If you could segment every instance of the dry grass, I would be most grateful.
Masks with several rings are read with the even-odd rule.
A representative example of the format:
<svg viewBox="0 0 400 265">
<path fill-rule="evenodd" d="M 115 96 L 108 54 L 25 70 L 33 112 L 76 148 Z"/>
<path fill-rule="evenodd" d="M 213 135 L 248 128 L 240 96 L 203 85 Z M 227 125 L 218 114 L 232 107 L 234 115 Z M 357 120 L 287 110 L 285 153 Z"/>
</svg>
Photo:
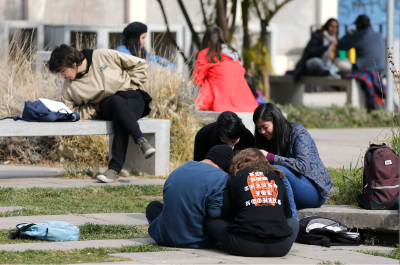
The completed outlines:
<svg viewBox="0 0 400 265">
<path fill-rule="evenodd" d="M 194 137 L 199 128 L 195 106 L 196 95 L 192 93 L 192 82 L 183 78 L 177 71 L 173 71 L 160 67 L 154 66 L 149 68 L 147 83 L 145 89 L 153 98 L 152 109 L 149 118 L 171 119 L 171 145 L 170 160 L 172 169 L 193 158 Z M 61 101 L 61 92 L 63 80 L 56 75 L 50 74 L 44 66 L 41 74 L 35 72 L 35 47 L 29 38 L 24 38 L 16 34 L 7 49 L 3 45 L 3 54 L 0 58 L 0 73 L 1 77 L 0 82 L 0 117 L 13 116 L 22 113 L 25 101 L 37 99 L 41 97 Z M 61 163 L 70 172 L 74 172 L 74 168 L 96 168 L 107 165 L 108 157 L 108 136 L 73 136 L 71 137 L 28 137 L 24 138 L 8 137 L 0 138 L 0 161 L 10 161 L 16 163 L 31 164 L 42 163 L 40 164 Z"/>
</svg>

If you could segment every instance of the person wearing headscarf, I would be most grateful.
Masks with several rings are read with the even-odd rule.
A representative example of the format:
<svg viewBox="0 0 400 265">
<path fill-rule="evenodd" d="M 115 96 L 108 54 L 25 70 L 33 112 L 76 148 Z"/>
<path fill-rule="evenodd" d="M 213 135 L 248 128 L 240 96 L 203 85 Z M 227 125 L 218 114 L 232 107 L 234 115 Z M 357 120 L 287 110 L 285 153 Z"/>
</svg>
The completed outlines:
<svg viewBox="0 0 400 265">
<path fill-rule="evenodd" d="M 122 41 L 122 45 L 118 46 L 116 50 L 120 52 L 138 57 L 144 59 L 151 65 L 156 66 L 160 66 L 165 68 L 169 67 L 173 72 L 175 69 L 175 64 L 160 56 L 156 55 L 150 53 L 145 50 L 144 45 L 146 41 L 147 33 L 147 26 L 140 22 L 133 22 L 123 29 L 124 40 Z"/>
</svg>

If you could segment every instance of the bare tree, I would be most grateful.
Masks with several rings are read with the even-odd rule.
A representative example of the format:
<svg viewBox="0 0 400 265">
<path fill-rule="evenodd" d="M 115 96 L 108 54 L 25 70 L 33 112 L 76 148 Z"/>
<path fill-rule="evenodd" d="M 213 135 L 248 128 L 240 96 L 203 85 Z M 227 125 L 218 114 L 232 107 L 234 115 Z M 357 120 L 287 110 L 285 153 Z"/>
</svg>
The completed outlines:
<svg viewBox="0 0 400 265">
<path fill-rule="evenodd" d="M 191 32 L 192 38 L 192 39 L 198 50 L 202 49 L 201 48 L 201 42 L 196 31 L 195 31 L 192 23 L 184 5 L 182 1 L 183 0 L 177 0 L 181 10 L 183 14 Z"/>
</svg>

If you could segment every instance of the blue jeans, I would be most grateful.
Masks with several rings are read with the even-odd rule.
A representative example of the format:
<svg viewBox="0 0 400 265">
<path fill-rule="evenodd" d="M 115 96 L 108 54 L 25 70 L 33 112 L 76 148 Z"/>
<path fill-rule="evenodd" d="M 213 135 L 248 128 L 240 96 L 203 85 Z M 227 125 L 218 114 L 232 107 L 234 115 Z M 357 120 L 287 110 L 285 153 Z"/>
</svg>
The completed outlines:
<svg viewBox="0 0 400 265">
<path fill-rule="evenodd" d="M 287 190 L 290 206 L 290 207 L 292 211 L 292 217 L 298 220 L 299 220 L 298 213 L 297 215 L 296 202 L 295 204 L 292 188 L 289 181 L 288 181 L 287 177 L 285 177 L 282 179 L 284 183 Z"/>
<path fill-rule="evenodd" d="M 330 66 L 326 66 L 322 59 L 317 57 L 316 57 L 309 59 L 306 63 L 306 71 L 308 75 L 317 75 L 322 72 L 325 71 L 329 71 L 330 75 L 333 76 L 337 75 L 339 71 L 339 68 L 334 65 L 333 62 Z"/>
<path fill-rule="evenodd" d="M 285 178 L 289 182 L 291 187 L 290 189 L 292 193 L 292 198 L 294 198 L 295 207 L 300 208 L 317 208 L 325 203 L 326 199 L 321 196 L 316 186 L 312 181 L 300 174 L 295 174 L 287 168 L 283 166 L 279 165 L 273 165 L 285 173 Z M 287 187 L 289 198 L 289 202 L 290 200 L 289 189 Z M 287 188 L 286 181 L 285 183 Z"/>
</svg>

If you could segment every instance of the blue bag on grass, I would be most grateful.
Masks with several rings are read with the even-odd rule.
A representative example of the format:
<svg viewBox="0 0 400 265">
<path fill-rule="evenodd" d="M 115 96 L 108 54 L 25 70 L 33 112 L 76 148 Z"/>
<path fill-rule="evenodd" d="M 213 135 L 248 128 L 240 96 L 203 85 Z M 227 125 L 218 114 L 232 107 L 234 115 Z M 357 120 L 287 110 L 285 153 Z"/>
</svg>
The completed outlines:
<svg viewBox="0 0 400 265">
<path fill-rule="evenodd" d="M 37 224 L 33 223 L 23 223 L 16 225 L 16 232 L 11 233 L 9 236 L 10 239 L 14 239 L 18 238 L 25 239 L 37 240 L 60 241 L 77 241 L 79 238 L 79 228 L 75 226 L 70 223 L 62 221 L 50 221 L 46 222 Z"/>
</svg>

